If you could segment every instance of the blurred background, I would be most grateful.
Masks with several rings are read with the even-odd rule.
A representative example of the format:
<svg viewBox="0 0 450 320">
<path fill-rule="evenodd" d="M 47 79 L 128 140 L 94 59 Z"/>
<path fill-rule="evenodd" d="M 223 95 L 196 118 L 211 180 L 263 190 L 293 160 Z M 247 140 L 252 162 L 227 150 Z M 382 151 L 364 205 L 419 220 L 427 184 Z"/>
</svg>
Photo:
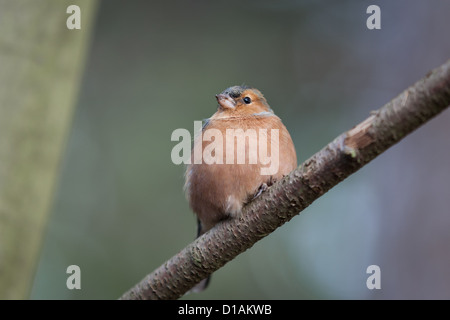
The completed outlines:
<svg viewBox="0 0 450 320">
<path fill-rule="evenodd" d="M 185 128 L 192 132 L 194 121 L 208 118 L 216 111 L 215 94 L 232 85 L 245 84 L 259 88 L 291 133 L 301 163 L 343 132 L 353 127 L 426 74 L 449 59 L 450 1 L 431 0 L 359 1 L 267 1 L 178 1 L 99 1 L 90 35 L 81 82 L 63 153 L 30 297 L 34 299 L 115 299 L 193 240 L 196 233 L 196 221 L 183 194 L 184 167 L 171 163 L 171 133 L 178 128 Z M 191 299 L 450 299 L 450 114 L 447 110 L 330 191 L 299 215 L 216 272 L 208 289 L 202 293 L 185 297 Z M 73 263 L 81 267 L 81 290 L 68 290 L 66 268 Z M 368 30 L 366 8 L 374 3 L 381 7 L 381 30 Z M 381 267 L 381 290 L 368 290 L 366 268 L 374 264 Z"/>
</svg>

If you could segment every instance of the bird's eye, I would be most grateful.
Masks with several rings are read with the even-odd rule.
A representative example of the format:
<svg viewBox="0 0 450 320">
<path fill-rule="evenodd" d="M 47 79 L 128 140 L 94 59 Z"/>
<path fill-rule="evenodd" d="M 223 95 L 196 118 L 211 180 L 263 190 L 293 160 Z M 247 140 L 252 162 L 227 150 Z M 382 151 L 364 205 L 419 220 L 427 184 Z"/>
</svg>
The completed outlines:
<svg viewBox="0 0 450 320">
<path fill-rule="evenodd" d="M 251 98 L 249 97 L 244 97 L 243 100 L 246 104 L 250 104 L 251 102 Z"/>
</svg>

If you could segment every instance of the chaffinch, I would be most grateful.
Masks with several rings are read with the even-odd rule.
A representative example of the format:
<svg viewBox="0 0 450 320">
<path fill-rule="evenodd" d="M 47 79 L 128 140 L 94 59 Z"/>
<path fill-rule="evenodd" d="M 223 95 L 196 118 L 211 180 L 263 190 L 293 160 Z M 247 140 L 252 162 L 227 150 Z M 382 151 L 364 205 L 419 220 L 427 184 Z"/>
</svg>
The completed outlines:
<svg viewBox="0 0 450 320">
<path fill-rule="evenodd" d="M 191 161 L 186 170 L 185 190 L 190 206 L 198 218 L 198 237 L 222 220 L 236 217 L 241 213 L 243 205 L 251 200 L 271 184 L 289 173 L 297 167 L 297 158 L 295 148 L 289 133 L 280 119 L 275 114 L 260 91 L 254 88 L 243 86 L 232 86 L 216 96 L 219 105 L 216 113 L 203 124 L 202 132 L 195 137 L 191 155 Z M 205 279 L 192 290 L 197 292 L 206 288 L 209 279 Z"/>
</svg>

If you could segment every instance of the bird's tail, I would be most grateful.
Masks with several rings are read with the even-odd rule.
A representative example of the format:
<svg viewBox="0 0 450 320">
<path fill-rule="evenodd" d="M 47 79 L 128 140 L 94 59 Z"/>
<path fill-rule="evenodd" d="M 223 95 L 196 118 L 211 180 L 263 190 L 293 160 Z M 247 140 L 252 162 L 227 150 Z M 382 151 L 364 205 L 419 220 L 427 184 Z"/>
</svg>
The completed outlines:
<svg viewBox="0 0 450 320">
<path fill-rule="evenodd" d="M 197 293 L 201 292 L 207 288 L 209 284 L 211 277 L 212 276 L 208 276 L 208 277 L 202 280 L 190 290 L 189 289 L 188 293 Z M 202 229 L 202 227 L 201 223 L 199 219 L 197 219 L 197 226 L 198 224 L 197 233 L 197 238 L 201 236 L 204 232 Z"/>
<path fill-rule="evenodd" d="M 211 277 L 212 276 L 208 276 L 208 277 L 202 280 L 196 285 L 191 289 L 190 288 L 189 293 L 197 293 L 201 292 L 206 289 L 209 284 Z"/>
</svg>

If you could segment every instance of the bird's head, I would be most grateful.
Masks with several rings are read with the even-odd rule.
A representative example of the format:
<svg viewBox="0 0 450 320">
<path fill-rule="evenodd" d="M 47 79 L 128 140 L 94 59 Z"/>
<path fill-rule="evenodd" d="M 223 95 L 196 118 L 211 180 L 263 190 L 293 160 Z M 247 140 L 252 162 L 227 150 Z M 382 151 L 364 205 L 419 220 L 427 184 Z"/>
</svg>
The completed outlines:
<svg viewBox="0 0 450 320">
<path fill-rule="evenodd" d="M 245 86 L 233 86 L 226 89 L 221 93 L 216 95 L 216 98 L 219 104 L 218 112 L 222 112 L 230 115 L 246 115 L 255 114 L 263 112 L 272 112 L 272 111 L 262 93 L 257 89 Z"/>
</svg>

